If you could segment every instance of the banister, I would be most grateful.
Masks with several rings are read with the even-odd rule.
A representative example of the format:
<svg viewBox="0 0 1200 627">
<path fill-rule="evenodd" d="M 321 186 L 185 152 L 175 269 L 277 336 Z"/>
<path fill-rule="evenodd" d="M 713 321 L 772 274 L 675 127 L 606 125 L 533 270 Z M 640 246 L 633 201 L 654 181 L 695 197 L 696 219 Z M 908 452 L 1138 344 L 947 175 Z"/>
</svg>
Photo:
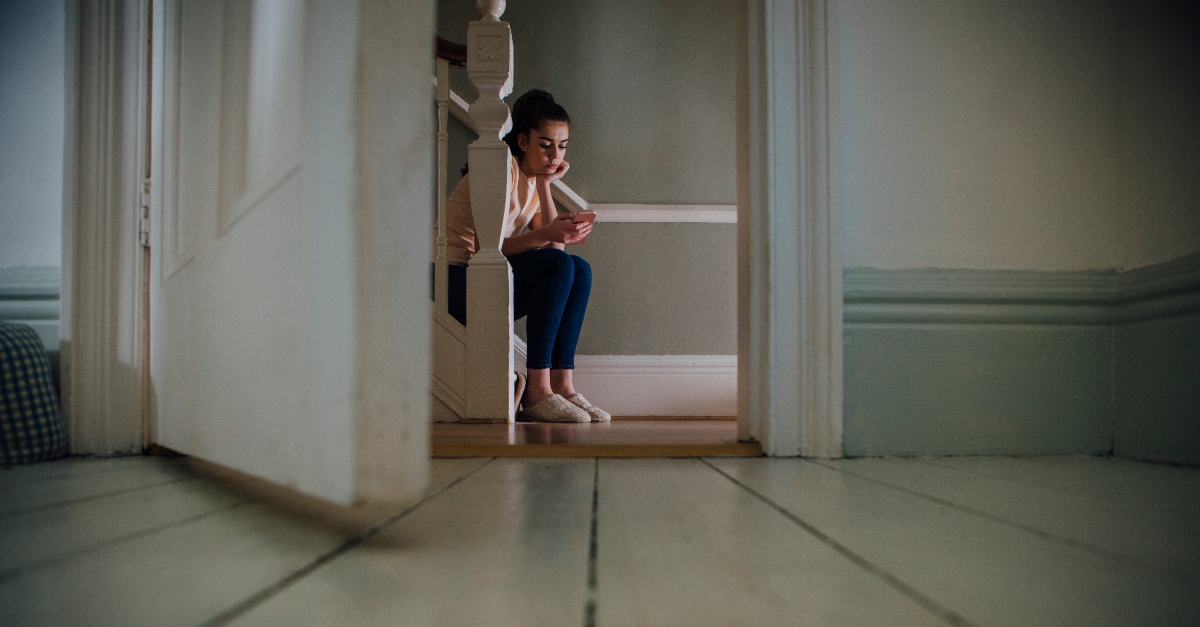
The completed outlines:
<svg viewBox="0 0 1200 627">
<path fill-rule="evenodd" d="M 450 65 L 457 67 L 466 67 L 467 57 L 467 46 L 464 44 L 459 44 L 445 39 L 440 36 L 435 36 L 435 54 L 436 58 L 444 59 L 450 63 Z"/>
</svg>

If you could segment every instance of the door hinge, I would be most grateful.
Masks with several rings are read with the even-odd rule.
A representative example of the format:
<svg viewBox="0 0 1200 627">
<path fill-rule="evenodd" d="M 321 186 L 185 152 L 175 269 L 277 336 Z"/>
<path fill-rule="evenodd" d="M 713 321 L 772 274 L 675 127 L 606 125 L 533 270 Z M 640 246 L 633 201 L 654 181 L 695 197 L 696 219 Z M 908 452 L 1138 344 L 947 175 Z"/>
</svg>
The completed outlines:
<svg viewBox="0 0 1200 627">
<path fill-rule="evenodd" d="M 151 189 L 151 180 L 147 179 L 142 182 L 139 198 L 139 242 L 144 248 L 149 248 L 150 244 L 150 219 Z"/>
</svg>

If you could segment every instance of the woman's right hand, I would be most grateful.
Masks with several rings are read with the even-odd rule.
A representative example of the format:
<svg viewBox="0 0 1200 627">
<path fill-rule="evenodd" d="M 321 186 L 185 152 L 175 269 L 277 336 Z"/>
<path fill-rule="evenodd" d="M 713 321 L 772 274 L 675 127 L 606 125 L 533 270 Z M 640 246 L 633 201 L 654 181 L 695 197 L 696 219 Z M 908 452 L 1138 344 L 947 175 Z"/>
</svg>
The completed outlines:
<svg viewBox="0 0 1200 627">
<path fill-rule="evenodd" d="M 574 244 L 583 241 L 590 232 L 593 223 L 587 222 L 575 223 L 573 214 L 565 213 L 560 215 L 543 227 L 546 237 L 550 242 L 565 244 Z"/>
</svg>

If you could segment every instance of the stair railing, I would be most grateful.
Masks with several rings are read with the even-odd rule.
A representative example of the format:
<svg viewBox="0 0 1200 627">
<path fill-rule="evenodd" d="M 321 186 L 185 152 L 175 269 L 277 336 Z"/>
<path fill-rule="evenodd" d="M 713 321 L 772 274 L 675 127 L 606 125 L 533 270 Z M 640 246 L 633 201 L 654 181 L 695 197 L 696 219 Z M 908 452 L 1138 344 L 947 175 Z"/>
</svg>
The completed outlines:
<svg viewBox="0 0 1200 627">
<path fill-rule="evenodd" d="M 511 155 L 502 137 L 511 127 L 510 111 L 502 99 L 512 92 L 512 42 L 509 24 L 499 20 L 506 4 L 501 0 L 477 0 L 483 17 L 469 25 L 467 46 L 437 38 L 435 89 L 438 122 L 437 143 L 437 229 L 434 274 L 434 316 L 448 332 L 462 340 L 466 350 L 466 387 L 461 404 L 463 421 L 512 422 L 515 417 L 511 394 L 514 378 L 514 352 L 523 357 L 524 345 L 512 332 L 511 269 L 501 251 L 503 228 L 508 220 L 508 199 L 511 192 Z M 463 329 L 447 314 L 448 268 L 446 220 L 448 153 L 448 114 L 452 114 L 479 137 L 469 145 L 470 194 L 473 218 L 480 246 L 467 268 L 467 319 L 471 322 Z M 468 76 L 480 95 L 470 106 L 449 87 L 449 67 L 467 67 Z M 587 209 L 589 204 L 560 180 L 551 185 L 553 198 L 571 212 Z"/>
</svg>

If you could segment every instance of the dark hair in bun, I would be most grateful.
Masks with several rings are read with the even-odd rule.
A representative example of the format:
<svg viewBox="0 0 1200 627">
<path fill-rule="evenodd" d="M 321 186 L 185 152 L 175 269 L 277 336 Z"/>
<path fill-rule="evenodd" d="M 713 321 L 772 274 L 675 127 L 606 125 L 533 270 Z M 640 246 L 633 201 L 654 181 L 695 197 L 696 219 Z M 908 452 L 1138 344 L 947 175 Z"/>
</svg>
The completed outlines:
<svg viewBox="0 0 1200 627">
<path fill-rule="evenodd" d="M 552 94 L 543 90 L 532 89 L 522 95 L 517 99 L 512 108 L 513 129 L 502 139 L 508 145 L 512 154 L 518 159 L 523 158 L 523 152 L 518 145 L 518 137 L 540 127 L 546 122 L 561 122 L 571 126 L 571 120 L 563 107 L 556 103 Z"/>
</svg>

